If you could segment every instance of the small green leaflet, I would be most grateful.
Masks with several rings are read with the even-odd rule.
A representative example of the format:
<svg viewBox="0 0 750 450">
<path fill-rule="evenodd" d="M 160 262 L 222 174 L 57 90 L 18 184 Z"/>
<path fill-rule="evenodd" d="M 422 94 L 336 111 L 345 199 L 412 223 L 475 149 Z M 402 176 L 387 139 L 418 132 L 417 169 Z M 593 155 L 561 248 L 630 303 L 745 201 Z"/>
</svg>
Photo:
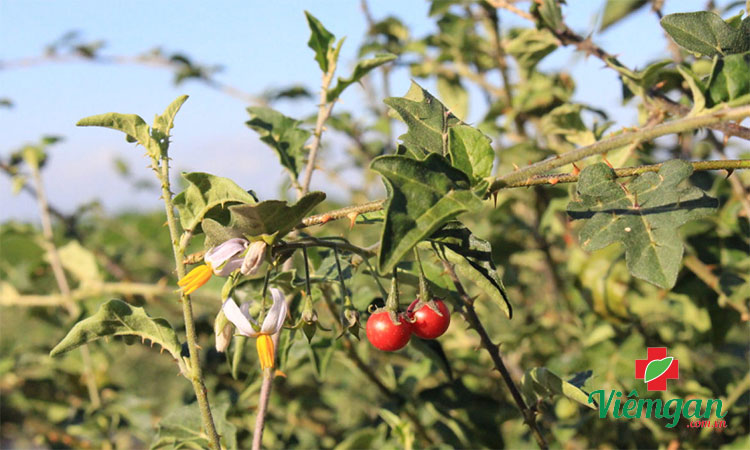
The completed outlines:
<svg viewBox="0 0 750 450">
<path fill-rule="evenodd" d="M 729 24 L 714 12 L 704 11 L 670 14 L 661 18 L 661 24 L 664 29 L 677 44 L 689 51 L 702 54 L 710 57 L 717 55 L 722 56 L 750 51 L 750 18 L 746 18 L 736 27 Z"/>
<path fill-rule="evenodd" d="M 215 220 L 208 218 L 203 220 L 202 225 L 203 230 L 206 235 L 205 248 L 211 248 L 229 239 L 237 237 L 256 237 L 264 235 L 268 237 L 275 236 L 276 239 L 281 238 L 298 225 L 307 214 L 317 205 L 325 199 L 325 194 L 321 192 L 310 192 L 293 205 L 289 206 L 286 201 L 273 200 L 265 201 L 255 204 L 234 205 L 229 207 L 230 215 L 230 221 L 226 226 Z"/>
<path fill-rule="evenodd" d="M 281 163 L 296 179 L 305 162 L 306 152 L 304 146 L 311 134 L 308 130 L 298 127 L 302 122 L 286 116 L 271 108 L 260 106 L 256 107 L 247 107 L 251 119 L 245 123 L 260 135 L 261 140 L 277 152 Z"/>
<path fill-rule="evenodd" d="M 327 101 L 331 102 L 338 98 L 345 89 L 350 85 L 358 81 L 372 70 L 384 64 L 396 59 L 396 55 L 390 54 L 380 54 L 373 57 L 373 58 L 362 60 L 357 63 L 351 75 L 347 78 L 343 78 L 339 77 L 336 86 L 327 92 Z"/>
<path fill-rule="evenodd" d="M 311 33 L 308 45 L 315 53 L 315 58 L 322 72 L 328 72 L 328 54 L 336 37 L 326 29 L 319 20 L 305 10 L 305 14 Z"/>
<path fill-rule="evenodd" d="M 568 204 L 568 214 L 575 219 L 583 219 L 585 223 L 580 231 L 580 240 L 584 249 L 591 251 L 605 247 L 615 242 L 622 242 L 625 248 L 628 269 L 632 275 L 650 282 L 665 289 L 671 288 L 675 284 L 684 248 L 677 228 L 689 221 L 712 215 L 719 203 L 697 188 L 689 185 L 686 181 L 693 171 L 691 163 L 679 160 L 664 162 L 658 173 L 644 173 L 625 185 L 616 181 L 614 171 L 602 162 L 585 168 L 580 174 L 577 189 L 579 199 Z"/>
<path fill-rule="evenodd" d="M 596 405 L 588 402 L 589 395 L 578 387 L 571 383 L 563 380 L 557 375 L 545 367 L 537 367 L 527 371 L 521 379 L 521 390 L 526 398 L 531 404 L 535 404 L 540 398 L 551 397 L 555 395 L 562 395 L 585 406 L 592 409 L 596 409 Z"/>
<path fill-rule="evenodd" d="M 104 303 L 94 315 L 79 322 L 72 328 L 59 344 L 51 350 L 50 356 L 57 356 L 84 344 L 103 337 L 112 336 L 132 336 L 139 337 L 142 341 L 149 340 L 159 345 L 169 352 L 175 360 L 180 360 L 181 345 L 173 328 L 164 318 L 151 318 L 142 307 L 133 307 L 121 300 L 113 299 Z"/>
<path fill-rule="evenodd" d="M 445 158 L 438 154 L 433 153 L 422 161 L 399 155 L 378 157 L 371 163 L 371 168 L 383 176 L 388 195 L 385 207 L 386 216 L 381 237 L 381 244 L 378 261 L 378 270 L 383 274 L 390 272 L 397 263 L 416 245 L 460 213 L 479 208 L 483 202 L 471 192 L 469 180 L 465 173 L 451 166 Z"/>
<path fill-rule="evenodd" d="M 646 383 L 650 382 L 658 378 L 664 374 L 668 370 L 671 365 L 674 358 L 670 356 L 662 359 L 653 360 L 649 362 L 645 370 L 644 381 Z"/>
<path fill-rule="evenodd" d="M 183 178 L 189 183 L 185 190 L 174 197 L 173 202 L 178 211 L 181 225 L 184 230 L 191 230 L 195 233 L 200 232 L 196 228 L 204 218 L 213 214 L 214 210 L 230 205 L 239 203 L 246 204 L 253 204 L 257 201 L 253 196 L 229 179 L 201 172 L 182 173 Z"/>
</svg>

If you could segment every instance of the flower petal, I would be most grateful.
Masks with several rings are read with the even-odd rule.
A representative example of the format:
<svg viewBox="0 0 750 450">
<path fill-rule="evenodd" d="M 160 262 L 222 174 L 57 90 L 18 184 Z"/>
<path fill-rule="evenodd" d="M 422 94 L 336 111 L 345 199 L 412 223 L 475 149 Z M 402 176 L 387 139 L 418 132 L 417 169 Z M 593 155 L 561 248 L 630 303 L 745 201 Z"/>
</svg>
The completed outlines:
<svg viewBox="0 0 750 450">
<path fill-rule="evenodd" d="M 234 256 L 244 251 L 248 247 L 249 243 L 248 241 L 242 238 L 232 238 L 215 247 L 208 250 L 204 256 L 204 261 L 210 264 L 212 267 L 217 268 Z"/>
<path fill-rule="evenodd" d="M 243 312 L 236 304 L 232 298 L 228 298 L 223 305 L 222 309 L 228 320 L 234 324 L 237 327 L 239 334 L 250 337 L 255 337 L 259 335 L 259 333 L 255 331 L 251 323 Z"/>
<path fill-rule="evenodd" d="M 269 288 L 273 299 L 273 303 L 266 316 L 261 327 L 261 333 L 266 334 L 274 334 L 280 330 L 286 318 L 288 307 L 283 295 L 282 291 L 276 288 Z"/>
<path fill-rule="evenodd" d="M 227 261 L 220 267 L 212 266 L 214 274 L 218 276 L 225 277 L 229 275 L 237 269 L 241 267 L 244 257 L 233 257 Z"/>
</svg>

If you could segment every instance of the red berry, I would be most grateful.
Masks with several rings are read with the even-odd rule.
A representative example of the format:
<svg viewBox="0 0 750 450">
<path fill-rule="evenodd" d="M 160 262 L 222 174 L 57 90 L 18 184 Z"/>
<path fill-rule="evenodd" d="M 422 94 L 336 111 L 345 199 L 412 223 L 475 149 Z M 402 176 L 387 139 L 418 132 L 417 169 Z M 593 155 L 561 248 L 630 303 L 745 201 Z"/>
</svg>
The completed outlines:
<svg viewBox="0 0 750 450">
<path fill-rule="evenodd" d="M 366 334 L 370 343 L 377 348 L 384 351 L 394 351 L 403 348 L 408 342 L 410 338 L 412 330 L 412 325 L 406 317 L 398 314 L 398 322 L 393 322 L 390 311 L 381 310 L 372 314 L 368 319 L 366 325 Z"/>
<path fill-rule="evenodd" d="M 429 304 L 423 304 L 419 309 L 415 310 L 420 299 L 416 299 L 409 307 L 407 311 L 408 316 L 412 323 L 412 332 L 419 337 L 425 339 L 434 339 L 442 335 L 448 328 L 450 324 L 450 312 L 442 300 L 438 299 L 433 300 L 434 305 L 437 307 L 438 311 L 434 310 Z"/>
</svg>

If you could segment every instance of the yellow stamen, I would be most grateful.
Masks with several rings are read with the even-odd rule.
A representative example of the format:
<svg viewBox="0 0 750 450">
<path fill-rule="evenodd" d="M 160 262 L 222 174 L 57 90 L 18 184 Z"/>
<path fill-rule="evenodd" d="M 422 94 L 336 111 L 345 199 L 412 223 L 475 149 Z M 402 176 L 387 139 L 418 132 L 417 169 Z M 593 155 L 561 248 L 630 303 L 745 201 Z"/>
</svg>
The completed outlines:
<svg viewBox="0 0 750 450">
<path fill-rule="evenodd" d="M 256 343 L 261 369 L 264 370 L 268 368 L 274 369 L 274 346 L 272 336 L 264 334 L 257 337 Z"/>
<path fill-rule="evenodd" d="M 184 294 L 189 295 L 207 282 L 211 278 L 213 271 L 210 265 L 204 264 L 193 269 L 186 275 L 178 281 L 178 285 L 182 288 Z"/>
</svg>

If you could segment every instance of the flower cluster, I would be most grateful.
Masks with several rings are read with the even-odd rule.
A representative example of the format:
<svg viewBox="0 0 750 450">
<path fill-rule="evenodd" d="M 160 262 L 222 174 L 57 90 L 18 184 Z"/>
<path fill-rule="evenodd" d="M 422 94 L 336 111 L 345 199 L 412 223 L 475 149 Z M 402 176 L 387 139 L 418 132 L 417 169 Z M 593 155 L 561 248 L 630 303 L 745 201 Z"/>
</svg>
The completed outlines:
<svg viewBox="0 0 750 450">
<path fill-rule="evenodd" d="M 275 350 L 272 336 L 280 331 L 288 313 L 288 306 L 280 289 L 270 288 L 273 303 L 260 326 L 249 314 L 250 303 L 244 303 L 239 307 L 231 297 L 225 300 L 216 322 L 216 349 L 220 352 L 225 351 L 228 347 L 236 327 L 240 335 L 257 338 L 256 344 L 262 370 L 275 368 Z M 202 286 L 214 275 L 225 277 L 237 271 L 247 276 L 256 274 L 262 266 L 268 245 L 262 240 L 251 242 L 242 238 L 232 238 L 207 251 L 204 257 L 204 264 L 193 269 L 177 283 L 185 295 L 190 294 Z"/>
</svg>

